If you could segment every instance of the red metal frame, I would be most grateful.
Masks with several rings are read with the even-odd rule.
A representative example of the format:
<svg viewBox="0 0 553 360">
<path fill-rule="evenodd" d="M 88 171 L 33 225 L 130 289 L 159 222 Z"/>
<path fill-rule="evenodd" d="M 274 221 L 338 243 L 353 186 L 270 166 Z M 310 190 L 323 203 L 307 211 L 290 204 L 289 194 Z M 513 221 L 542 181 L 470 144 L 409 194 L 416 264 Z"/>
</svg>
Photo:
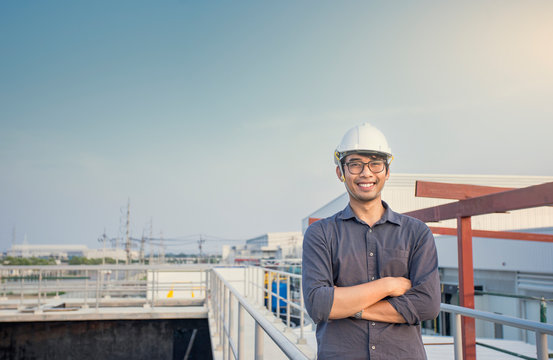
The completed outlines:
<svg viewBox="0 0 553 360">
<path fill-rule="evenodd" d="M 415 197 L 441 198 L 444 199 L 461 200 L 505 191 L 514 190 L 515 188 L 494 187 L 486 186 L 446 183 L 422 181 L 416 181 L 415 190 Z"/>
<path fill-rule="evenodd" d="M 543 242 L 553 242 L 553 235 L 543 234 L 527 233 L 504 231 L 498 231 L 478 230 L 472 229 L 472 233 L 473 237 L 486 238 L 504 239 L 517 240 L 532 241 Z M 457 235 L 457 229 L 455 228 L 429 226 L 429 227 L 433 234 L 446 235 Z"/>
<path fill-rule="evenodd" d="M 474 278 L 473 263 L 472 240 L 471 217 L 460 217 L 456 219 L 458 224 L 457 233 L 458 240 L 459 294 L 459 300 L 460 306 L 474 309 Z M 462 337 L 463 355 L 464 359 L 476 359 L 475 319 L 468 317 L 462 317 Z"/>
<path fill-rule="evenodd" d="M 436 222 L 444 220 L 494 213 L 544 206 L 553 205 L 553 182 L 543 184 L 476 197 L 456 202 L 423 209 L 409 212 L 404 214 L 420 219 L 425 222 Z"/>
<path fill-rule="evenodd" d="M 504 238 L 522 240 L 552 242 L 551 237 L 546 235 L 472 230 L 471 223 L 471 216 L 515 210 L 549 205 L 553 204 L 553 182 L 517 189 L 509 189 L 458 184 L 433 183 L 417 182 L 416 189 L 416 196 L 433 197 L 452 199 L 460 199 L 457 202 L 409 212 L 405 214 L 415 217 L 425 222 L 437 222 L 442 220 L 457 219 L 460 306 L 474 308 L 474 274 L 472 250 L 472 237 L 475 236 Z M 462 317 L 462 327 L 463 359 L 472 360 L 476 359 L 476 353 L 474 319 Z M 434 228 L 438 230 L 451 231 L 446 228 Z M 496 236 L 503 233 L 502 237 Z"/>
</svg>

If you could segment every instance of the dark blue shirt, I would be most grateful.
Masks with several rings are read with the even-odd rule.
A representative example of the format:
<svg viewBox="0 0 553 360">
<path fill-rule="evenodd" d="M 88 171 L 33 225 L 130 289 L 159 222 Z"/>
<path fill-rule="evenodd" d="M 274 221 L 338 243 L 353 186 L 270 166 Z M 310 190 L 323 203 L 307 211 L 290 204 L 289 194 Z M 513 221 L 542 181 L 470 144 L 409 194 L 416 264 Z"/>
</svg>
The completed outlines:
<svg viewBox="0 0 553 360">
<path fill-rule="evenodd" d="M 349 205 L 342 211 L 330 217 L 313 223 L 306 231 L 303 242 L 302 283 L 306 309 L 317 326 L 318 359 L 364 359 L 379 360 L 402 359 L 426 359 L 420 331 L 420 321 L 436 318 L 441 302 L 437 255 L 433 235 L 427 226 L 417 219 L 393 212 L 386 203 L 382 201 L 386 212 L 372 227 L 357 218 Z M 388 276 L 410 278 L 413 287 L 401 296 L 386 299 L 406 320 L 406 324 L 395 324 L 350 318 L 330 320 L 329 316 L 333 301 L 334 286 L 343 287 L 358 285 Z"/>
</svg>

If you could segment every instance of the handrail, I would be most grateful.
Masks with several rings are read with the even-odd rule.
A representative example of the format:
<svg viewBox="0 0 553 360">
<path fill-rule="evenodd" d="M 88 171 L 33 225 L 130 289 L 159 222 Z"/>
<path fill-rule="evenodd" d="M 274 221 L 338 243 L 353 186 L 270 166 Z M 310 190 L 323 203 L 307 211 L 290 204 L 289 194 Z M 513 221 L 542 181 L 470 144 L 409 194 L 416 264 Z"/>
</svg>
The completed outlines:
<svg viewBox="0 0 553 360">
<path fill-rule="evenodd" d="M 553 335 L 553 325 L 538 322 L 514 317 L 476 310 L 468 308 L 442 303 L 441 306 L 441 310 L 446 312 L 457 313 L 465 316 L 469 316 L 478 319 L 502 324 L 527 330 L 542 332 L 549 335 Z"/>
<path fill-rule="evenodd" d="M 441 311 L 452 313 L 455 315 L 456 323 L 454 338 L 455 356 L 456 360 L 462 360 L 461 333 L 461 315 L 470 317 L 481 320 L 488 321 L 531 331 L 535 332 L 536 336 L 536 351 L 538 360 L 545 360 L 549 359 L 547 340 L 547 335 L 553 335 L 553 325 L 502 315 L 476 310 L 458 306 L 442 303 L 440 307 Z"/>
<path fill-rule="evenodd" d="M 243 353 L 239 349 L 244 345 L 239 336 L 243 336 L 243 331 L 238 333 L 238 351 L 235 350 L 234 339 L 230 339 L 231 333 L 232 321 L 230 317 L 224 315 L 227 305 L 229 308 L 229 315 L 231 314 L 230 310 L 231 296 L 238 301 L 239 312 L 238 327 L 243 327 L 242 313 L 242 309 L 246 310 L 254 320 L 256 325 L 255 344 L 255 352 L 256 358 L 263 358 L 262 339 L 260 329 L 262 329 L 290 359 L 305 360 L 310 359 L 304 354 L 268 320 L 264 317 L 225 279 L 214 268 L 211 273 L 215 275 L 216 284 L 211 284 L 212 297 L 211 295 L 211 302 L 216 301 L 216 304 L 211 304 L 218 315 L 215 316 L 218 326 L 217 326 L 227 338 L 222 339 L 224 351 L 232 352 L 234 358 L 243 359 Z M 227 297 L 225 294 L 228 290 L 228 304 Z M 230 355 L 226 357 L 230 360 Z M 220 284 L 222 285 L 222 290 Z"/>
</svg>

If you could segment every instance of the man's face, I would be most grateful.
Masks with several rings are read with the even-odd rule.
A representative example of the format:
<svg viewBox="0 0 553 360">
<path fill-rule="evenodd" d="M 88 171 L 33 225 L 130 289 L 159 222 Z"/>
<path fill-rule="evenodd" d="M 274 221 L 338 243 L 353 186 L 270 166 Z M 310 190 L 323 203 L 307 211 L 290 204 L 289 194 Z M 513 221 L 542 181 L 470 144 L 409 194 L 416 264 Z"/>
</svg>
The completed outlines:
<svg viewBox="0 0 553 360">
<path fill-rule="evenodd" d="M 365 203 L 377 200 L 380 201 L 381 193 L 385 183 L 389 176 L 389 171 L 387 171 L 385 167 L 381 172 L 375 173 L 371 171 L 367 165 L 362 165 L 362 171 L 358 174 L 352 174 L 348 168 L 347 163 L 360 162 L 367 163 L 371 161 L 386 161 L 381 158 L 373 156 L 358 154 L 351 154 L 346 157 L 344 163 L 344 176 L 347 190 L 350 196 L 350 201 L 356 201 L 360 203 Z M 340 179 L 340 170 L 337 166 L 337 174 Z"/>
</svg>

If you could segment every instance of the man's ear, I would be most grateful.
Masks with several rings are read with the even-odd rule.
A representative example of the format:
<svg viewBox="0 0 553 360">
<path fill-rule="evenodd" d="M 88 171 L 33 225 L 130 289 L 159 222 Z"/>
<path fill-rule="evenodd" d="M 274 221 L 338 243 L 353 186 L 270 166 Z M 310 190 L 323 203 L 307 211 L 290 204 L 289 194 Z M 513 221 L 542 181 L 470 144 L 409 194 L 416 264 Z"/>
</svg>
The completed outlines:
<svg viewBox="0 0 553 360">
<path fill-rule="evenodd" d="M 343 182 L 345 181 L 345 178 L 343 176 L 341 171 L 340 166 L 336 166 L 336 174 L 340 181 Z"/>
</svg>

